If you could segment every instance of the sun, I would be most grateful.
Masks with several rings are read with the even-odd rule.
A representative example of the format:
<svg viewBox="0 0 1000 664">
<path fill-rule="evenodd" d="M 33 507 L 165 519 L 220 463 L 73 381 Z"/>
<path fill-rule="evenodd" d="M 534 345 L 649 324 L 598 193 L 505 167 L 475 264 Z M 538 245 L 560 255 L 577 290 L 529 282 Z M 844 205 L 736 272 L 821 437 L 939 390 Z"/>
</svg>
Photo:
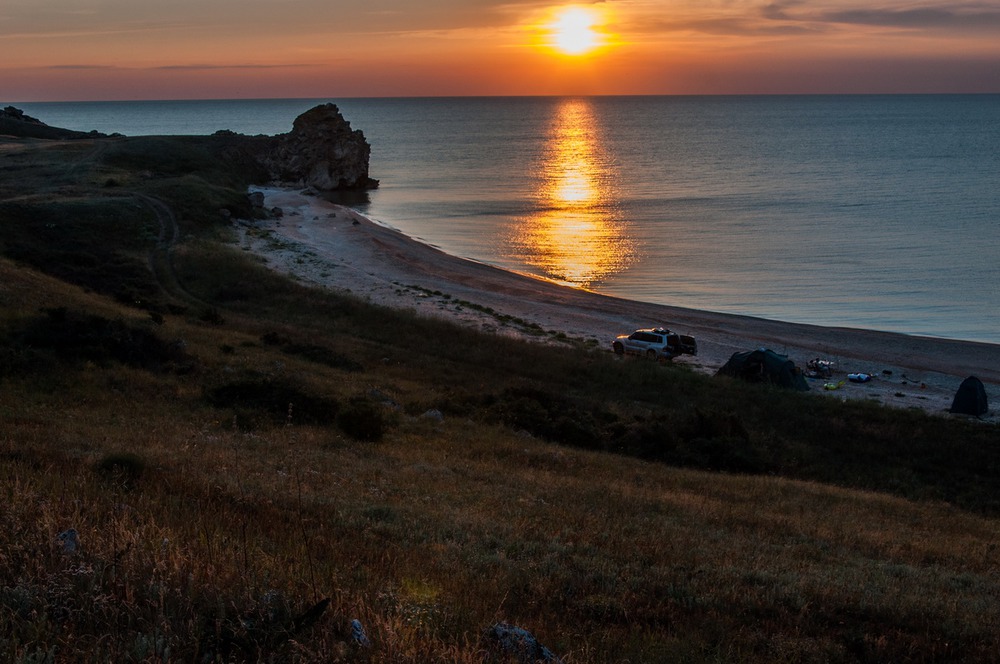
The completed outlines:
<svg viewBox="0 0 1000 664">
<path fill-rule="evenodd" d="M 567 55 L 584 55 L 601 45 L 602 36 L 595 28 L 599 21 L 598 15 L 592 11 L 579 7 L 567 7 L 559 12 L 554 22 L 549 26 L 553 40 L 552 45 L 561 52 Z"/>
</svg>

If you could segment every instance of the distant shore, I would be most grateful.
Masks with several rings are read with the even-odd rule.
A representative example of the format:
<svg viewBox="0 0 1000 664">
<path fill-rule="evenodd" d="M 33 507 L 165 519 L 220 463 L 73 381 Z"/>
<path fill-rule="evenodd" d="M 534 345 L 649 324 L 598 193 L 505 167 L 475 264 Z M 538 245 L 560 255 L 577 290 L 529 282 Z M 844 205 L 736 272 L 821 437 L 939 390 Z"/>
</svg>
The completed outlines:
<svg viewBox="0 0 1000 664">
<path fill-rule="evenodd" d="M 276 188 L 254 188 L 265 194 L 265 207 L 283 210 L 281 219 L 236 223 L 242 247 L 264 258 L 271 268 L 314 284 L 351 293 L 373 303 L 446 318 L 496 334 L 548 339 L 563 337 L 596 340 L 600 348 L 609 348 L 614 336 L 643 327 L 664 326 L 698 338 L 699 356 L 675 360 L 712 374 L 735 352 L 764 347 L 787 355 L 803 369 L 810 359 L 819 358 L 835 362 L 834 382 L 845 381 L 837 390 L 824 390 L 824 381 L 809 381 L 813 391 L 833 398 L 869 400 L 895 407 L 913 407 L 932 413 L 946 414 L 959 383 L 972 374 L 985 382 L 992 409 L 986 420 L 1000 421 L 997 404 L 1000 399 L 1000 345 L 912 336 L 867 330 L 822 327 L 632 301 L 571 288 L 452 256 L 348 209 L 300 192 Z M 847 373 L 868 373 L 874 380 L 860 385 L 846 381 Z M 277 243 L 259 231 L 268 231 L 281 241 Z"/>
</svg>

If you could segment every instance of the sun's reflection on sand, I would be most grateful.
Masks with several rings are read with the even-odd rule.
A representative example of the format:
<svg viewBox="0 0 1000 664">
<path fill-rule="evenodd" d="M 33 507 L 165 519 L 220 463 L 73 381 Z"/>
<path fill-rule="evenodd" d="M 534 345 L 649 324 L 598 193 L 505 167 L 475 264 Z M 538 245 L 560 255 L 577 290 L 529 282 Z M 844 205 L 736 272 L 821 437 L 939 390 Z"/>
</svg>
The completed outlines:
<svg viewBox="0 0 1000 664">
<path fill-rule="evenodd" d="M 602 150 L 597 122 L 590 102 L 582 99 L 567 99 L 560 103 L 554 115 L 541 164 L 532 212 L 518 220 L 511 242 L 511 249 L 519 261 L 535 268 L 545 277 L 567 285 L 588 288 L 611 275 L 623 271 L 631 261 L 633 244 L 625 235 L 615 193 L 613 168 Z"/>
</svg>

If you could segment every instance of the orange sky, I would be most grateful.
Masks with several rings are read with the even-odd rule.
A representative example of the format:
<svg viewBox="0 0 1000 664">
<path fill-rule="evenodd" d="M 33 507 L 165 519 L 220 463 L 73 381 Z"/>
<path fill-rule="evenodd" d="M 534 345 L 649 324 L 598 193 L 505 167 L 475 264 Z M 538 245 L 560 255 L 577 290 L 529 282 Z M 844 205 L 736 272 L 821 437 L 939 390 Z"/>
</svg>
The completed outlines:
<svg viewBox="0 0 1000 664">
<path fill-rule="evenodd" d="M 1000 0 L 901 2 L 897 0 L 617 0 L 576 4 L 596 12 L 594 30 L 605 44 L 595 51 L 571 57 L 549 47 L 557 3 L 511 0 L 207 0 L 3 0 L 0 13 L 0 101 L 128 99 L 481 95 L 1000 92 Z"/>
</svg>

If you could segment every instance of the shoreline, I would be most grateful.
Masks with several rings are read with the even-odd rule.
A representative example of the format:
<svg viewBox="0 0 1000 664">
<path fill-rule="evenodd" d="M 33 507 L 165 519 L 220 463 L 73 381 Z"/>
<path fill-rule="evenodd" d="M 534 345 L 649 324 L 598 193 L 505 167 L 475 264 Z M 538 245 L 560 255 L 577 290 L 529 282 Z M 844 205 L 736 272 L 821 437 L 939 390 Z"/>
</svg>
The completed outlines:
<svg viewBox="0 0 1000 664">
<path fill-rule="evenodd" d="M 282 218 L 257 221 L 235 220 L 240 247 L 262 258 L 271 269 L 289 274 L 301 281 L 353 294 L 372 303 L 442 317 L 491 333 L 553 342 L 565 338 L 592 340 L 608 351 L 615 336 L 645 327 L 662 326 L 697 337 L 700 355 L 674 360 L 711 375 L 734 353 L 764 347 L 789 356 L 801 369 L 814 357 L 835 362 L 833 382 L 845 381 L 841 389 L 823 390 L 824 380 L 808 380 L 812 393 L 843 399 L 865 399 L 893 407 L 914 408 L 945 416 L 960 382 L 972 374 L 983 380 L 992 407 L 983 420 L 1000 423 L 997 402 L 1000 397 L 1000 345 L 849 328 L 823 327 L 634 301 L 573 288 L 446 253 L 353 210 L 296 190 L 255 186 L 265 196 L 265 209 L 281 208 Z M 861 384 L 847 382 L 847 373 L 869 373 L 873 381 Z"/>
</svg>

